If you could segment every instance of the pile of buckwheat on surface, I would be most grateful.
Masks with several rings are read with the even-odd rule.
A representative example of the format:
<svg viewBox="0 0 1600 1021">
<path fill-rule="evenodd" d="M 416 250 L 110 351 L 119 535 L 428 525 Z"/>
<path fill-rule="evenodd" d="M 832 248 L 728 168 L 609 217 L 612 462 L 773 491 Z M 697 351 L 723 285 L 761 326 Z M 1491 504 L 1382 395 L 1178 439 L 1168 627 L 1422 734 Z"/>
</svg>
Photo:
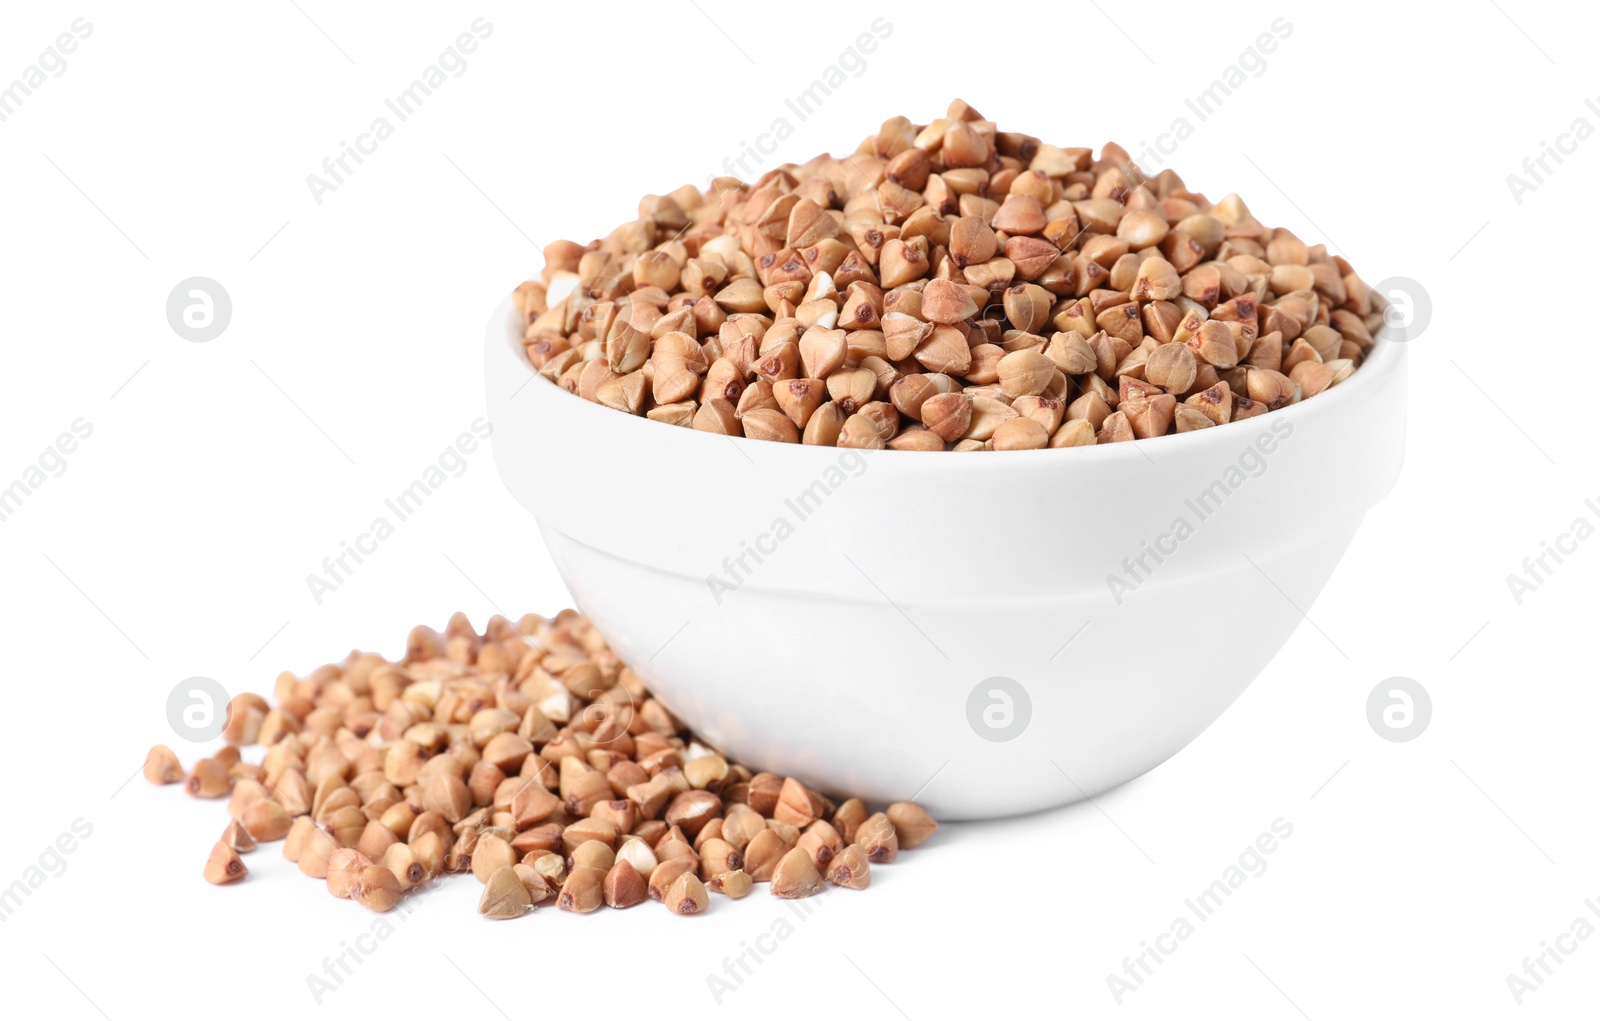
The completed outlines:
<svg viewBox="0 0 1600 1021">
<path fill-rule="evenodd" d="M 204 878 L 219 886 L 243 879 L 249 873 L 242 857 L 262 843 L 283 840 L 283 855 L 334 894 L 381 912 L 447 873 L 470 872 L 484 885 L 478 911 L 491 919 L 516 918 L 545 903 L 578 913 L 657 900 L 680 916 L 707 911 L 713 893 L 741 899 L 759 882 L 780 898 L 807 898 L 830 886 L 866 889 L 873 868 L 926 841 L 937 825 L 919 806 L 901 801 L 875 813 L 855 797 L 837 803 L 793 778 L 751 771 L 700 743 L 649 693 L 585 617 L 565 610 L 554 618 L 491 619 L 482 635 L 459 613 L 441 634 L 426 626 L 412 630 L 400 661 L 357 651 L 302 678 L 287 672 L 277 678 L 273 705 L 257 694 L 241 694 L 229 701 L 222 750 L 184 770 L 172 750 L 158 744 L 147 756 L 143 774 L 154 784 L 180 784 L 195 798 L 227 799 L 230 821 L 203 868 Z M 240 748 L 266 746 L 259 765 L 245 760 Z"/>
<path fill-rule="evenodd" d="M 1382 303 L 1342 258 L 1256 220 L 1236 194 L 1212 204 L 1168 169 L 1146 179 L 1121 147 L 1060 148 L 1023 133 L 1004 131 L 959 100 L 927 126 L 894 116 L 844 159 L 826 155 L 771 170 L 750 185 L 728 177 L 641 200 L 638 217 L 588 245 L 559 240 L 546 247 L 542 275 L 515 290 L 529 361 L 542 376 L 585 399 L 664 423 L 734 436 L 839 447 L 969 451 L 1084 446 L 1204 429 L 1274 411 L 1336 387 L 1361 365 L 1382 320 Z"/>
</svg>

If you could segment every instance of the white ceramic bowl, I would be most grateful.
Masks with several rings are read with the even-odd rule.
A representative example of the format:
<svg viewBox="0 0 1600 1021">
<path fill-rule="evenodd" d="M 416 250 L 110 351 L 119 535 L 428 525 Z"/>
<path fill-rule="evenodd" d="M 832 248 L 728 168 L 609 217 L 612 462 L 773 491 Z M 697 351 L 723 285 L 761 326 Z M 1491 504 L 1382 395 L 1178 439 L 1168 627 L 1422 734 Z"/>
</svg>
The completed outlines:
<svg viewBox="0 0 1600 1021">
<path fill-rule="evenodd" d="M 512 494 L 531 511 L 574 600 L 661 699 L 697 732 L 741 761 L 833 791 L 879 800 L 917 799 L 943 820 L 993 817 L 1065 804 L 1125 783 L 1174 755 L 1224 711 L 1286 642 L 1329 578 L 1366 513 L 1390 489 L 1401 468 L 1405 419 L 1405 346 L 1381 338 L 1365 365 L 1332 392 L 1249 422 L 1131 443 L 1072 449 L 970 454 L 840 450 L 724 437 L 631 417 L 571 395 L 532 373 L 508 299 L 489 322 L 485 372 L 496 462 Z"/>
</svg>

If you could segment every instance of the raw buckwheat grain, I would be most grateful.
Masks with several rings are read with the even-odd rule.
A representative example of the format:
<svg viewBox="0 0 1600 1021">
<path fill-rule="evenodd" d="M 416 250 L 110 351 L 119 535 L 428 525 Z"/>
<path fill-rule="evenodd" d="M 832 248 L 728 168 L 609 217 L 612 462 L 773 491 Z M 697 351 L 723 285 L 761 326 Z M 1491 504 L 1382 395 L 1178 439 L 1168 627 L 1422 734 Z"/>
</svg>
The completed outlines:
<svg viewBox="0 0 1600 1021">
<path fill-rule="evenodd" d="M 812 896 L 827 884 L 860 889 L 868 884 L 868 867 L 926 839 L 937 826 L 922 808 L 899 802 L 874 815 L 855 797 L 838 804 L 796 778 L 752 771 L 696 740 L 580 615 L 566 610 L 554 617 L 492 618 L 481 635 L 458 613 L 441 633 L 423 626 L 412 630 L 400 661 L 360 652 L 301 676 L 283 672 L 274 686 L 275 705 L 253 694 L 232 701 L 224 748 L 185 773 L 172 751 L 157 745 L 146 758 L 145 777 L 158 786 L 183 780 L 190 794 L 227 800 L 231 822 L 204 865 L 204 877 L 217 886 L 237 882 L 250 873 L 240 856 L 265 842 L 284 840 L 283 855 L 334 895 L 383 913 L 446 872 L 470 872 L 484 885 L 477 911 L 490 920 L 521 917 L 546 903 L 577 914 L 657 900 L 679 916 L 704 913 L 714 893 L 736 900 L 764 881 L 779 898 Z M 259 764 L 242 761 L 240 746 L 266 745 Z M 251 727 L 232 726 L 241 711 L 253 714 Z"/>
<path fill-rule="evenodd" d="M 532 368 L 568 391 L 613 409 L 692 429 L 778 442 L 896 450 L 1019 450 L 1129 441 L 1227 424 L 1309 399 L 1348 379 L 1370 352 L 1384 306 L 1342 257 L 1257 221 L 1236 194 L 1212 203 L 1168 169 L 1146 178 L 1121 147 L 1063 148 L 998 128 L 960 100 L 926 126 L 895 116 L 843 159 L 826 155 L 771 170 L 751 184 L 725 177 L 641 200 L 638 218 L 585 245 L 560 240 L 546 247 L 543 272 L 514 291 Z"/>
</svg>

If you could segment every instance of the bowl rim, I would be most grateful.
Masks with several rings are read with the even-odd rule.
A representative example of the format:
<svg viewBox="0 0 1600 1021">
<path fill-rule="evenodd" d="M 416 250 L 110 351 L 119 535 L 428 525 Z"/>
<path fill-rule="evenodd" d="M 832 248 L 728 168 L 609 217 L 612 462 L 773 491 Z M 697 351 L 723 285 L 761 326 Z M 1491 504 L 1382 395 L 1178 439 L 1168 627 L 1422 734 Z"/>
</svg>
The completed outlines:
<svg viewBox="0 0 1600 1021">
<path fill-rule="evenodd" d="M 529 385 L 539 390 L 540 401 L 558 396 L 568 399 L 575 415 L 605 415 L 596 423 L 611 422 L 613 428 L 634 429 L 645 427 L 664 441 L 670 432 L 691 443 L 734 442 L 741 450 L 785 448 L 796 452 L 782 455 L 770 450 L 768 456 L 814 457 L 817 453 L 840 449 L 722 435 L 655 422 L 642 415 L 628 415 L 569 393 L 539 373 L 529 359 L 518 327 L 518 319 L 509 294 L 500 304 L 510 322 L 497 311 L 490 331 L 510 326 L 505 338 L 518 361 L 533 377 Z M 1136 460 L 1155 464 L 1154 452 L 1196 457 L 1219 447 L 1236 448 L 1236 439 L 1249 443 L 1252 432 L 1230 429 L 1237 422 L 1230 422 L 1223 426 L 1124 442 L 1065 448 L 1049 448 L 1015 451 L 985 451 L 1005 456 L 960 458 L 962 464 L 986 465 L 990 469 L 1053 458 L 1072 458 L 1099 463 Z M 1346 381 L 1314 397 L 1246 421 L 1304 423 L 1337 416 L 1348 406 L 1356 406 L 1405 364 L 1405 341 L 1391 336 L 1389 330 L 1381 327 L 1364 361 Z M 923 463 L 933 451 L 896 450 L 887 448 L 859 451 L 867 455 Z"/>
</svg>

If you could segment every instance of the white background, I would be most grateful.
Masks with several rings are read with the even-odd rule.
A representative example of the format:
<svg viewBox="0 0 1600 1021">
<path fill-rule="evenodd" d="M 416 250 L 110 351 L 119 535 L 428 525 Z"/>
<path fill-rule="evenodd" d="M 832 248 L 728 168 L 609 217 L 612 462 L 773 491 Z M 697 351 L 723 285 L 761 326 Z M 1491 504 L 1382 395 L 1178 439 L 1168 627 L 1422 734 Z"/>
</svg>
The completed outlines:
<svg viewBox="0 0 1600 1021">
<path fill-rule="evenodd" d="M 796 131 L 763 166 L 851 148 L 893 113 L 926 123 L 958 95 L 1001 124 L 1064 145 L 1141 144 L 1186 114 L 1195 127 L 1170 164 L 1213 199 L 1237 189 L 1263 221 L 1330 244 L 1371 281 L 1402 274 L 1427 287 L 1435 315 L 1413 345 L 1407 474 L 1366 524 L 1305 626 L 1231 710 L 1176 759 L 1095 803 L 992 824 L 950 826 L 857 893 L 832 893 L 719 1009 L 705 979 L 786 910 L 763 892 L 690 920 L 651 907 L 582 918 L 548 909 L 512 925 L 481 921 L 471 880 L 447 883 L 324 1003 L 323 1009 L 523 1017 L 558 1009 L 696 1016 L 715 1011 L 815 1017 L 818 1010 L 923 1020 L 1029 1003 L 1072 1017 L 1570 1017 L 1600 994 L 1600 939 L 1584 943 L 1518 1008 L 1505 982 L 1596 899 L 1593 617 L 1600 541 L 1584 545 L 1519 607 L 1505 580 L 1597 500 L 1589 344 L 1599 140 L 1590 139 L 1518 204 L 1505 180 L 1600 97 L 1592 67 L 1593 11 L 1469 0 L 1444 17 L 1391 4 L 1100 6 L 650 4 L 429 6 L 274 1 L 253 5 L 8 4 L 0 34 L 0 84 L 17 75 L 81 15 L 94 32 L 0 127 L 0 317 L 4 348 L 0 485 L 20 475 L 79 416 L 94 432 L 0 529 L 8 641 L 0 887 L 18 878 L 78 818 L 94 831 L 0 929 L 0 992 L 10 1016 L 199 1018 L 315 1011 L 305 979 L 373 920 L 304 879 L 271 846 L 249 857 L 248 882 L 209 888 L 199 871 L 226 813 L 131 776 L 154 741 L 197 757 L 167 726 L 167 692 L 192 674 L 266 692 L 278 670 L 305 672 L 358 646 L 396 656 L 412 623 L 560 609 L 566 596 L 526 514 L 504 491 L 485 448 L 320 606 L 305 582 L 484 410 L 480 339 L 488 313 L 557 236 L 588 240 L 632 215 L 638 195 L 703 181 L 781 115 Z M 440 90 L 319 206 L 305 181 L 481 15 L 494 32 Z M 1119 1008 L 1106 982 L 1281 816 L 1294 835 Z M 211 276 L 231 293 L 234 320 L 216 341 L 190 344 L 168 328 L 163 305 L 176 282 Z M 1365 718 L 1369 691 L 1399 674 L 1432 693 L 1433 723 L 1409 744 L 1380 740 Z M 894 33 L 803 123 L 784 106 L 881 15 Z M 1280 16 L 1294 33 L 1203 123 L 1184 106 Z M 1242 621 L 1204 648 L 1129 669 L 1172 669 L 1250 639 Z"/>
</svg>

